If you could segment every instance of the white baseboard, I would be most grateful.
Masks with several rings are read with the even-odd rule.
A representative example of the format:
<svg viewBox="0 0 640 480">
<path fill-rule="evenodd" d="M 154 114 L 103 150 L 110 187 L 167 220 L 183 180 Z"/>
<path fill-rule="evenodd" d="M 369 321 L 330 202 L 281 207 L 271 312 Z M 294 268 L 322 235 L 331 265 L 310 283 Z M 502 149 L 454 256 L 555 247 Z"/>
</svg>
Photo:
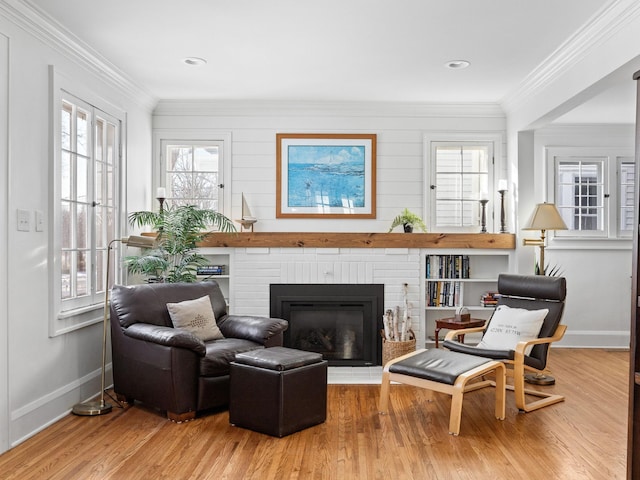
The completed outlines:
<svg viewBox="0 0 640 480">
<path fill-rule="evenodd" d="M 9 442 L 11 449 L 49 426 L 70 413 L 72 408 L 76 403 L 86 401 L 99 395 L 101 386 L 101 370 L 99 369 L 88 374 L 83 377 L 10 412 Z M 105 372 L 106 376 L 106 385 L 112 385 L 111 365 L 108 365 Z"/>
<path fill-rule="evenodd" d="M 630 345 L 630 331 L 577 331 L 567 330 L 562 340 L 553 345 L 565 348 L 603 348 L 628 349 Z"/>
</svg>

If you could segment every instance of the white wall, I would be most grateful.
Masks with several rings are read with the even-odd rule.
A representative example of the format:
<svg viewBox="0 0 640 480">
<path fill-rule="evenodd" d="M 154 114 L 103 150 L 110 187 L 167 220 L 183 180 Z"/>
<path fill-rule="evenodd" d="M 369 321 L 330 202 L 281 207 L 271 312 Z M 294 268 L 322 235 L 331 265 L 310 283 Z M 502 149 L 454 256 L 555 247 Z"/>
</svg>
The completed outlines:
<svg viewBox="0 0 640 480">
<path fill-rule="evenodd" d="M 142 181 L 133 183 L 128 193 L 129 204 L 136 208 L 149 206 L 149 191 L 139 185 L 150 184 L 151 131 L 151 102 L 145 94 L 136 95 L 136 89 L 121 78 L 116 83 L 108 65 L 101 65 L 103 73 L 92 67 L 92 60 L 74 49 L 75 44 L 50 28 L 27 7 L 0 3 L 0 35 L 9 38 L 9 86 L 8 137 L 9 149 L 7 173 L 8 227 L 6 232 L 7 258 L 1 252 L 0 265 L 6 263 L 10 281 L 0 283 L 0 299 L 6 299 L 8 342 L 8 362 L 0 361 L 0 380 L 8 378 L 8 421 L 4 417 L 0 423 L 3 428 L 2 440 L 6 439 L 11 447 L 68 412 L 74 404 L 98 393 L 101 355 L 102 327 L 98 324 L 55 337 L 49 337 L 48 320 L 50 315 L 48 263 L 50 222 L 48 218 L 43 232 L 36 232 L 33 225 L 35 211 L 48 212 L 50 185 L 50 104 L 48 71 L 49 65 L 106 102 L 127 113 L 128 161 L 128 175 Z M 16 227 L 16 209 L 27 209 L 31 214 L 32 227 L 30 232 L 17 232 Z M 4 310 L 0 314 L 0 328 L 4 322 Z M 4 152 L 0 151 L 0 158 L 4 166 Z M 0 446 L 1 452 L 9 446 L 5 443 Z M 4 207 L 5 189 L 0 205 Z M 4 353 L 4 347 L 0 344 L 0 354 Z M 6 172 L 3 166 L 0 181 Z M 0 247 L 5 245 L 3 237 Z"/>
</svg>

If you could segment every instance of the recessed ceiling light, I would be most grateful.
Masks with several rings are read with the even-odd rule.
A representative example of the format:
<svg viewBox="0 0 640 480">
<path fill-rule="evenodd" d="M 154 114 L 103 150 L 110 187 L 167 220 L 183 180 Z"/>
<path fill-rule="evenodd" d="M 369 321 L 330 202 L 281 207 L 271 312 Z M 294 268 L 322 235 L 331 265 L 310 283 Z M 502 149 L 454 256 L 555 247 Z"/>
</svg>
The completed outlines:
<svg viewBox="0 0 640 480">
<path fill-rule="evenodd" d="M 445 66 L 450 69 L 462 69 L 467 68 L 470 64 L 470 62 L 465 60 L 453 60 L 446 63 Z"/>
<path fill-rule="evenodd" d="M 183 59 L 183 62 L 188 65 L 197 66 L 203 65 L 207 63 L 208 62 L 204 59 L 199 57 L 187 57 Z"/>
</svg>

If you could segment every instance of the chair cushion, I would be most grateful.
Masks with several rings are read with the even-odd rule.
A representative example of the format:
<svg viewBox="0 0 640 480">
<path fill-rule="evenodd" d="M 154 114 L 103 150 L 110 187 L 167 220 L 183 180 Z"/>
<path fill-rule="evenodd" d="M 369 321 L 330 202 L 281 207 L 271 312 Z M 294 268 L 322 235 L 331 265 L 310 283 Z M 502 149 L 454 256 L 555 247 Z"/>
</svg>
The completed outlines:
<svg viewBox="0 0 640 480">
<path fill-rule="evenodd" d="M 223 335 L 217 325 L 215 316 L 211 304 L 210 298 L 208 295 L 192 300 L 187 300 L 176 303 L 166 303 L 174 328 L 181 328 L 189 331 L 202 340 L 207 341 L 223 338 Z"/>
<path fill-rule="evenodd" d="M 200 376 L 217 376 L 228 375 L 230 371 L 230 363 L 235 360 L 236 354 L 264 348 L 262 345 L 248 340 L 232 338 L 225 338 L 212 341 L 206 343 L 206 353 L 204 357 L 200 359 Z"/>
<path fill-rule="evenodd" d="M 505 305 L 499 305 L 490 320 L 489 324 L 481 341 L 477 346 L 479 349 L 498 350 L 514 350 L 518 342 L 525 341 L 529 341 L 538 338 L 543 322 L 549 311 L 548 309 L 530 310 L 518 308 L 512 308 Z M 524 353 L 529 355 L 533 346 L 528 346 Z"/>
<path fill-rule="evenodd" d="M 455 384 L 456 379 L 462 374 L 477 367 L 492 361 L 491 359 L 477 356 L 468 355 L 450 351 L 437 349 L 429 349 L 416 354 L 389 366 L 389 372 L 406 375 L 451 385 Z"/>
</svg>

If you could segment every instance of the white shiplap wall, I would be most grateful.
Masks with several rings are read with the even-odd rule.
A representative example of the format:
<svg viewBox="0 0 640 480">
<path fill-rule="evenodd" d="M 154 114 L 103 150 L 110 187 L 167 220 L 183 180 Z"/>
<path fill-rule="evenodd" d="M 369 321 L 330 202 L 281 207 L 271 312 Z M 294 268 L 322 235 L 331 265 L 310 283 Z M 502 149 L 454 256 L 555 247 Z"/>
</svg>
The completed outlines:
<svg viewBox="0 0 640 480">
<path fill-rule="evenodd" d="M 241 212 L 241 195 L 243 191 L 253 213 L 259 220 L 255 227 L 255 231 L 323 231 L 346 232 L 382 232 L 387 230 L 393 218 L 405 207 L 425 217 L 423 140 L 426 134 L 434 132 L 451 133 L 462 132 L 505 135 L 505 119 L 501 109 L 496 105 L 468 105 L 326 104 L 314 104 L 183 101 L 161 101 L 154 112 L 155 164 L 159 162 L 158 141 L 164 136 L 176 137 L 181 134 L 199 134 L 204 138 L 225 134 L 231 137 L 231 208 L 225 207 L 225 214 L 238 219 Z M 315 220 L 275 218 L 276 166 L 276 133 L 377 133 L 377 219 L 349 219 Z M 499 172 L 505 159 L 497 159 Z"/>
</svg>

